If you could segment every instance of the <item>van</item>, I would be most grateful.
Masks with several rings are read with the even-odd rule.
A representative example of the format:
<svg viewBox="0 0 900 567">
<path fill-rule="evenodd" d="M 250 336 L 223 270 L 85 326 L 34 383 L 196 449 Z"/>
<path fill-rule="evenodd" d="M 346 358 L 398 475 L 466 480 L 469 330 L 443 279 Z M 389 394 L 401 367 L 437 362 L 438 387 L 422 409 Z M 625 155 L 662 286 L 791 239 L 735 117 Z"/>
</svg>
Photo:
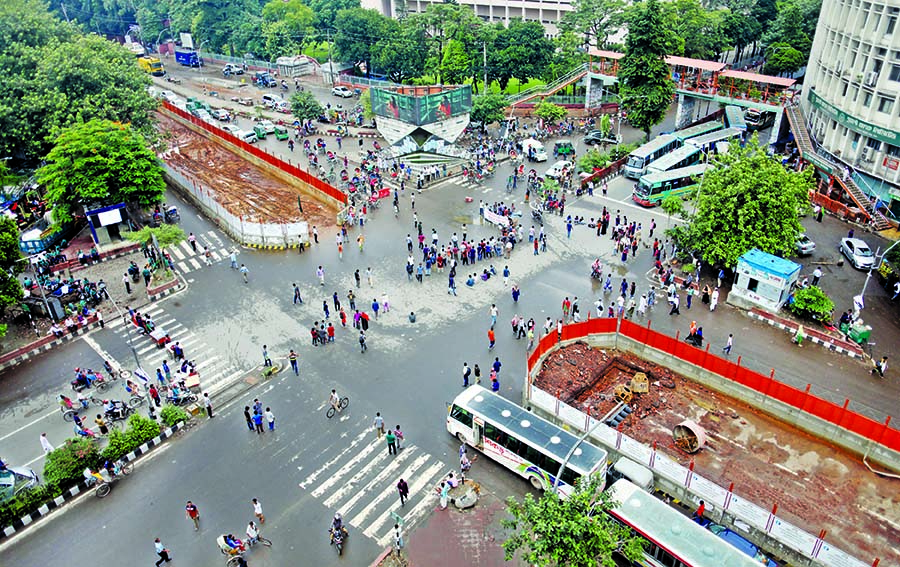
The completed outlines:
<svg viewBox="0 0 900 567">
<path fill-rule="evenodd" d="M 624 478 L 633 484 L 648 492 L 652 492 L 655 486 L 653 472 L 646 467 L 632 460 L 625 457 L 620 457 L 613 465 L 609 467 L 607 473 L 609 480 L 608 484 L 612 484 L 616 481 Z"/>
<path fill-rule="evenodd" d="M 533 138 L 529 138 L 522 142 L 522 153 L 527 158 L 531 156 L 530 160 L 542 162 L 548 160 L 548 155 L 544 147 L 540 142 Z"/>
</svg>

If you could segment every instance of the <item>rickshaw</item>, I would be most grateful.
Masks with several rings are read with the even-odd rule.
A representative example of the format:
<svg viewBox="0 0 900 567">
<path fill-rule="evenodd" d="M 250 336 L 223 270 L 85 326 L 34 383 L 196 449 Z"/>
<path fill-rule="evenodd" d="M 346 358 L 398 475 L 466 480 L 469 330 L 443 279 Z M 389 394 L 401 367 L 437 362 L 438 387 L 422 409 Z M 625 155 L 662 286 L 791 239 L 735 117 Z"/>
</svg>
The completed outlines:
<svg viewBox="0 0 900 567">
<path fill-rule="evenodd" d="M 277 125 L 275 127 L 274 135 L 277 140 L 284 141 L 289 139 L 289 133 L 286 127 Z"/>
</svg>

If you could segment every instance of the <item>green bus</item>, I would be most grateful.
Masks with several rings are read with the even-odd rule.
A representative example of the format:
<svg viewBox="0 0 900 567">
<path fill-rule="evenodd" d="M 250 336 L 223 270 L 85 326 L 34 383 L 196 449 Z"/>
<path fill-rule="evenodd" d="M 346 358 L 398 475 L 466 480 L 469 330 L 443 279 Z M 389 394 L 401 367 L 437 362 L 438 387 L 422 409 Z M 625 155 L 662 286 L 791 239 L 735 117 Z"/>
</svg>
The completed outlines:
<svg viewBox="0 0 900 567">
<path fill-rule="evenodd" d="M 671 195 L 676 195 L 684 193 L 695 187 L 698 183 L 700 178 L 709 167 L 705 164 L 699 164 L 674 170 L 644 175 L 635 186 L 633 193 L 633 201 L 643 206 L 648 207 L 659 205 L 663 199 Z"/>
<path fill-rule="evenodd" d="M 685 142 L 690 139 L 723 129 L 724 125 L 721 121 L 715 120 L 695 125 L 685 129 L 676 131 L 671 134 L 683 144 Z"/>
</svg>

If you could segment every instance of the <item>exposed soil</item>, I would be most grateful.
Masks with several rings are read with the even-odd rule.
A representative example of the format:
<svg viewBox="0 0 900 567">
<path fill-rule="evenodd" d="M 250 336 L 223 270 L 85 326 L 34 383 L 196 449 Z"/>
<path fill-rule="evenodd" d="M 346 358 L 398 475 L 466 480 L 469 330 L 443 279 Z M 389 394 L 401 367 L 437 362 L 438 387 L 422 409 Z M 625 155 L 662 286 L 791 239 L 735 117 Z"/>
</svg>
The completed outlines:
<svg viewBox="0 0 900 567">
<path fill-rule="evenodd" d="M 563 348 L 549 356 L 534 384 L 595 418 L 602 418 L 617 405 L 614 392 L 616 385 L 626 385 L 638 371 L 646 373 L 650 382 L 648 394 L 635 394 L 629 404 L 635 411 L 622 422 L 622 431 L 648 445 L 656 443 L 658 449 L 685 466 L 693 459 L 698 473 L 726 487 L 733 481 L 737 492 L 765 509 L 777 503 L 779 516 L 813 534 L 827 529 L 827 542 L 869 563 L 877 556 L 887 564 L 900 564 L 900 550 L 891 543 L 900 540 L 900 501 L 896 481 L 874 475 L 861 462 L 860 458 L 772 418 L 740 401 L 710 390 L 672 371 L 623 352 L 593 349 L 583 342 Z M 704 448 L 692 455 L 675 446 L 672 429 L 683 420 L 692 420 L 705 428 L 708 441 Z"/>
<path fill-rule="evenodd" d="M 158 114 L 159 128 L 171 135 L 168 143 L 171 150 L 162 157 L 170 166 L 181 171 L 198 182 L 205 190 L 209 191 L 217 202 L 230 213 L 251 222 L 292 222 L 305 220 L 311 224 L 322 227 L 333 226 L 336 221 L 336 210 L 321 204 L 229 150 L 225 146 L 197 134 L 185 126 L 163 114 Z M 303 197 L 303 213 L 299 212 L 297 202 L 298 196 Z"/>
</svg>

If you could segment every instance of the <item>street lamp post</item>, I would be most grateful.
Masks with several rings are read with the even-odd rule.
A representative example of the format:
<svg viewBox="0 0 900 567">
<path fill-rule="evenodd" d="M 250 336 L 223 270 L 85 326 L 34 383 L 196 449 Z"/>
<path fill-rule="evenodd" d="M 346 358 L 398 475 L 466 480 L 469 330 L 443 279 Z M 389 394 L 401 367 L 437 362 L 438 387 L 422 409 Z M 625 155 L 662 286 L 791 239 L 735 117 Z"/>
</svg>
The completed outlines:
<svg viewBox="0 0 900 567">
<path fill-rule="evenodd" d="M 888 252 L 896 246 L 900 241 L 897 241 L 887 248 L 883 254 L 879 254 L 880 250 L 880 246 L 876 251 L 875 256 L 875 261 L 868 271 L 861 291 L 858 297 L 860 299 L 860 303 L 864 306 L 863 299 L 869 282 L 871 278 L 872 272 L 881 262 Z"/>
<path fill-rule="evenodd" d="M 160 42 L 162 34 L 171 29 L 170 27 L 166 27 L 160 31 L 157 38 L 156 44 L 157 53 L 159 53 L 159 50 Z"/>
<path fill-rule="evenodd" d="M 45 295 L 44 288 L 38 281 L 38 276 L 34 264 L 33 259 L 44 255 L 44 251 L 40 253 L 20 258 L 20 261 L 28 261 L 29 265 L 31 268 L 33 277 L 41 292 L 41 297 L 48 315 L 53 322 L 57 321 L 49 307 L 49 304 Z"/>
</svg>

